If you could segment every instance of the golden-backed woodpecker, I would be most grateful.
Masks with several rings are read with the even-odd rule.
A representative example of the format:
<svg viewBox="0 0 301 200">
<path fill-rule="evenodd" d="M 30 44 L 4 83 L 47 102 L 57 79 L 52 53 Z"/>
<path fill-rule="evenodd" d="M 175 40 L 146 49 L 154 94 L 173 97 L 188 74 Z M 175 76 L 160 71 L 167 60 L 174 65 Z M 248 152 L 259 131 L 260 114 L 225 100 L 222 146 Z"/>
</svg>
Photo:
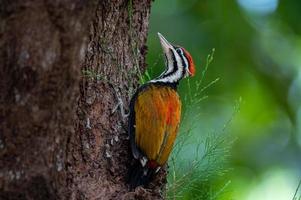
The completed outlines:
<svg viewBox="0 0 301 200">
<path fill-rule="evenodd" d="M 195 75 L 195 67 L 191 56 L 184 48 L 170 44 L 159 32 L 158 34 L 165 57 L 166 69 L 160 76 L 150 81 L 138 88 L 131 100 L 130 104 L 129 127 L 128 127 L 130 139 L 130 143 L 133 156 L 136 160 L 136 164 L 131 167 L 129 174 L 129 184 L 132 189 L 140 185 L 146 186 L 154 175 L 167 161 L 175 140 L 179 127 L 181 115 L 181 102 L 177 91 L 177 87 L 181 79 Z"/>
</svg>

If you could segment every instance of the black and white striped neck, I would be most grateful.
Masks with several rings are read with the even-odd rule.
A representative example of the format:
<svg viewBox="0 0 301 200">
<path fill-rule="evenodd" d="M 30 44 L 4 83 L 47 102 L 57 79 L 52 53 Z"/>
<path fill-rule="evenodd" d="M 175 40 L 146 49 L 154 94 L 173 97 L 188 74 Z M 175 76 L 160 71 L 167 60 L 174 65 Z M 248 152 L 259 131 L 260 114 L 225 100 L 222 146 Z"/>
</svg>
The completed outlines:
<svg viewBox="0 0 301 200">
<path fill-rule="evenodd" d="M 184 56 L 182 50 L 177 51 L 174 49 L 170 49 L 169 52 L 170 50 L 169 54 L 165 54 L 166 58 L 166 69 L 160 76 L 155 79 L 151 80 L 150 83 L 166 83 L 175 84 L 177 85 L 180 80 L 186 76 L 186 72 L 185 67 L 188 65 L 187 60 Z"/>
</svg>

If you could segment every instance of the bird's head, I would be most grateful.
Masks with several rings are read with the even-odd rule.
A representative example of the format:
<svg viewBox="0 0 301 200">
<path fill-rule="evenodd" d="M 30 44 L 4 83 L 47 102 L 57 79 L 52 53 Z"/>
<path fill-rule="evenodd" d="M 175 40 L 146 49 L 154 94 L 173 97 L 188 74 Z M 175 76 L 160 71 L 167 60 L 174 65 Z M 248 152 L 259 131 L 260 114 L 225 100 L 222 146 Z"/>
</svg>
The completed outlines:
<svg viewBox="0 0 301 200">
<path fill-rule="evenodd" d="M 167 68 L 165 72 L 164 71 L 165 76 L 168 75 L 172 77 L 174 74 L 174 78 L 178 78 L 180 76 L 179 80 L 182 78 L 195 75 L 195 66 L 192 58 L 189 52 L 182 47 L 177 46 L 172 44 L 166 40 L 162 34 L 158 33 L 158 35 L 160 39 L 161 45 L 166 58 L 166 64 Z"/>
</svg>

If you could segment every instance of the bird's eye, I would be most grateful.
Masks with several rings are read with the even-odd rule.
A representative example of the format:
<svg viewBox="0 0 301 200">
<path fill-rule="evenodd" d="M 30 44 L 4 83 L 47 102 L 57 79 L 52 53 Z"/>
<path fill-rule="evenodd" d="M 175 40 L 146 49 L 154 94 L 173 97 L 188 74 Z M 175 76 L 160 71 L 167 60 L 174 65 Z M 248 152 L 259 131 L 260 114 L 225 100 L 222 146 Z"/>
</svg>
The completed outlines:
<svg viewBox="0 0 301 200">
<path fill-rule="evenodd" d="M 181 48 L 177 48 L 179 49 L 176 49 L 177 53 L 182 54 L 183 54 L 183 52 Z"/>
</svg>

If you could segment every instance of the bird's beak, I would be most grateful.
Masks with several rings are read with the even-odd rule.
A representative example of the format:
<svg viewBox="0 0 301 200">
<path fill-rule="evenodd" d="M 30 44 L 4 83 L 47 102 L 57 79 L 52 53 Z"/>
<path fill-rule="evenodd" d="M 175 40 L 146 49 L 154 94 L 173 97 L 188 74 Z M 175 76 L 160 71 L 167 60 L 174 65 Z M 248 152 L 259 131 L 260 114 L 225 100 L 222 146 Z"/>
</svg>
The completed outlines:
<svg viewBox="0 0 301 200">
<path fill-rule="evenodd" d="M 159 37 L 162 48 L 165 54 L 168 54 L 171 48 L 173 48 L 173 46 L 166 40 L 162 34 L 158 33 L 158 37 Z"/>
</svg>

